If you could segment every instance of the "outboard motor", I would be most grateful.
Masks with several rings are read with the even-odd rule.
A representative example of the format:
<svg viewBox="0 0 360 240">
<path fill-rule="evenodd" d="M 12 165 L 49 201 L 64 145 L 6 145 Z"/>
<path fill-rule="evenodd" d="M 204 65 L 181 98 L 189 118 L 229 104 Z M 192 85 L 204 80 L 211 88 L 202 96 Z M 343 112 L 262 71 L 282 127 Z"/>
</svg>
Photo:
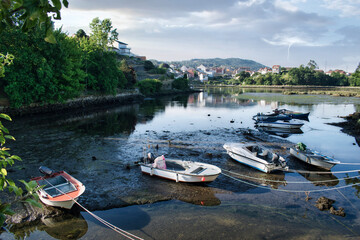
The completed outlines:
<svg viewBox="0 0 360 240">
<path fill-rule="evenodd" d="M 153 163 L 155 159 L 154 155 L 152 153 L 148 153 L 147 156 L 147 161 L 149 161 L 149 163 Z"/>
<path fill-rule="evenodd" d="M 40 166 L 39 169 L 40 173 L 45 174 L 43 175 L 49 176 L 55 173 L 55 171 L 49 168 L 44 166 Z"/>
</svg>

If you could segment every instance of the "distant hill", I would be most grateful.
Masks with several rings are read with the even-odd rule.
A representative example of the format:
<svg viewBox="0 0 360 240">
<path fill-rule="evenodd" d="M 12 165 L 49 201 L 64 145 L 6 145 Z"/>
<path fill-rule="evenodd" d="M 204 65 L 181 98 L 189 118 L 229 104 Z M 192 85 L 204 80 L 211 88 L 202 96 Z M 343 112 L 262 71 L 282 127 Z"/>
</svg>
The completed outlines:
<svg viewBox="0 0 360 240">
<path fill-rule="evenodd" d="M 218 67 L 223 66 L 236 68 L 243 67 L 248 67 L 252 70 L 254 71 L 265 67 L 265 65 L 259 63 L 252 60 L 243 59 L 237 58 L 228 58 L 224 59 L 220 58 L 213 58 L 209 59 L 193 59 L 189 60 L 179 61 L 165 62 L 169 64 L 180 65 L 180 66 L 184 65 L 188 67 L 192 67 L 195 68 L 202 64 L 203 65 L 207 67 Z M 162 64 L 160 63 L 162 62 L 150 60 L 157 64 Z"/>
</svg>

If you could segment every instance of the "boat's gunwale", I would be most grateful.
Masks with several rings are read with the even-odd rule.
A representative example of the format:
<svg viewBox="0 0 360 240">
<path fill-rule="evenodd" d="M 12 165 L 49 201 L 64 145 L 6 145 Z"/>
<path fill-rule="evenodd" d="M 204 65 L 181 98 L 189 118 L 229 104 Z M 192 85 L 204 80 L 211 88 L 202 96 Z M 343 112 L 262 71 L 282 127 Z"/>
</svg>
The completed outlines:
<svg viewBox="0 0 360 240">
<path fill-rule="evenodd" d="M 172 159 L 166 159 L 166 161 L 172 161 L 176 162 L 179 161 L 183 162 L 194 163 L 199 166 L 210 166 L 207 168 L 211 169 L 209 168 L 213 169 L 219 173 L 209 174 L 196 174 L 186 173 L 183 171 L 177 171 L 169 169 L 163 169 L 155 167 L 152 166 L 152 163 L 139 163 L 140 166 L 143 166 L 149 168 L 150 170 L 153 169 L 159 170 L 161 171 L 174 173 L 183 175 L 187 176 L 200 177 L 207 177 L 218 176 L 222 172 L 220 168 L 214 165 L 204 163 L 188 161 L 184 160 Z"/>
</svg>

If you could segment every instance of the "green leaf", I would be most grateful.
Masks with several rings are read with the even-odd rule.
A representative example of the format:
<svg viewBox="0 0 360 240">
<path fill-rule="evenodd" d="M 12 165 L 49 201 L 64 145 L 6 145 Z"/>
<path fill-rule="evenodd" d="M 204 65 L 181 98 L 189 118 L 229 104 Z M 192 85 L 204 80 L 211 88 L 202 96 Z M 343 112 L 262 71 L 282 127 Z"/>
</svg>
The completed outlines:
<svg viewBox="0 0 360 240">
<path fill-rule="evenodd" d="M 4 137 L 8 139 L 16 141 L 16 140 L 13 136 L 9 135 L 5 135 Z"/>
<path fill-rule="evenodd" d="M 4 168 L 1 169 L 1 173 L 3 176 L 7 176 L 7 170 Z"/>
<path fill-rule="evenodd" d="M 52 0 L 52 2 L 54 6 L 57 10 L 60 10 L 62 6 L 60 0 Z"/>
<path fill-rule="evenodd" d="M 11 121 L 13 120 L 10 118 L 11 117 L 6 114 L 1 113 L 0 116 L 1 118 Z"/>
<path fill-rule="evenodd" d="M 67 0 L 63 0 L 63 4 L 67 9 L 69 4 Z"/>
<path fill-rule="evenodd" d="M 44 40 L 47 42 L 55 44 L 56 43 L 57 43 L 56 39 L 53 33 L 52 29 L 49 28 L 46 33 L 46 36 Z"/>
<path fill-rule="evenodd" d="M 42 208 L 42 205 L 38 202 L 33 199 L 29 198 L 28 198 L 24 201 L 32 205 L 33 206 L 40 208 Z"/>
<path fill-rule="evenodd" d="M 10 158 L 15 160 L 22 161 L 22 160 L 19 156 L 15 155 L 12 155 Z"/>
</svg>

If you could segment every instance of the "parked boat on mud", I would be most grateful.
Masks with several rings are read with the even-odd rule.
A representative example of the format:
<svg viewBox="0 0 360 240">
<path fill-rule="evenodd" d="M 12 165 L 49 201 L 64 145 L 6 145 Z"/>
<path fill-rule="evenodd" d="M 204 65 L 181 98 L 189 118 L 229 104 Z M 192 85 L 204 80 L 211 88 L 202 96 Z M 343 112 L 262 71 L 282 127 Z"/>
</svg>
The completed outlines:
<svg viewBox="0 0 360 240">
<path fill-rule="evenodd" d="M 216 166 L 209 164 L 198 162 L 187 161 L 174 159 L 166 159 L 163 155 L 156 158 L 153 157 L 152 154 L 148 154 L 148 158 L 144 158 L 144 161 L 140 163 L 141 170 L 142 172 L 151 176 L 156 176 L 178 182 L 196 183 L 199 182 L 211 182 L 215 180 L 221 172 L 221 169 Z"/>
<path fill-rule="evenodd" d="M 64 171 L 56 172 L 46 167 L 40 166 L 39 170 L 44 176 L 37 177 L 30 179 L 37 182 L 38 186 L 43 186 L 42 189 L 37 191 L 39 198 L 44 204 L 50 206 L 63 208 L 67 209 L 71 209 L 78 197 L 83 194 L 85 190 L 85 186 L 79 181 L 66 172 Z"/>
<path fill-rule="evenodd" d="M 329 170 L 335 165 L 340 163 L 340 161 L 334 159 L 324 155 L 316 151 L 306 148 L 306 145 L 302 144 L 303 143 L 298 143 L 295 147 L 291 147 L 290 150 L 290 154 L 298 159 L 311 165 L 319 167 L 324 169 Z"/>
<path fill-rule="evenodd" d="M 254 168 L 263 172 L 268 173 L 272 172 L 276 170 L 283 170 L 287 169 L 286 162 L 284 158 L 257 143 L 238 143 L 230 142 L 223 145 L 230 157 L 239 162 Z"/>
<path fill-rule="evenodd" d="M 286 109 L 276 109 L 275 108 L 274 113 L 278 114 L 282 114 L 294 119 L 297 119 L 304 120 L 308 121 L 308 117 L 310 113 L 310 112 L 305 113 L 293 111 Z"/>
<path fill-rule="evenodd" d="M 255 123 L 256 126 L 261 127 L 281 128 L 292 129 L 299 129 L 305 124 L 301 122 L 301 121 L 293 119 L 289 120 L 283 120 L 269 121 L 263 120 L 265 121 L 259 121 Z"/>
</svg>

